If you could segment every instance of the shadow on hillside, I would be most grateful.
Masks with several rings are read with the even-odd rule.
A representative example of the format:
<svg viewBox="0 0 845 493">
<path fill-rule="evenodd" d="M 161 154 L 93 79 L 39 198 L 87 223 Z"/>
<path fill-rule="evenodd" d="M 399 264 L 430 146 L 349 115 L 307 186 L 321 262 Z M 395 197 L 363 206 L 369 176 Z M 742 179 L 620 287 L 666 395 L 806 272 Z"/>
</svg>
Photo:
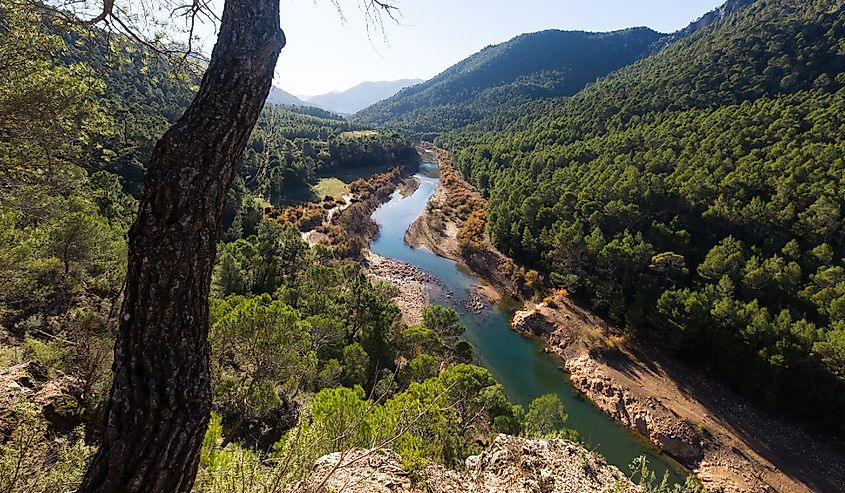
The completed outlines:
<svg viewBox="0 0 845 493">
<path fill-rule="evenodd" d="M 710 418 L 731 431 L 753 451 L 771 463 L 785 474 L 815 491 L 826 492 L 845 491 L 845 442 L 828 436 L 806 424 L 789 422 L 784 418 L 766 413 L 722 384 L 711 381 L 680 362 L 649 349 L 640 349 L 628 354 L 619 351 L 603 355 L 602 359 L 611 367 L 636 382 L 643 382 L 643 373 L 649 373 L 670 381 L 689 399 L 697 401 L 710 412 Z M 742 456 L 746 455 L 736 447 L 731 447 L 733 451 Z"/>
</svg>

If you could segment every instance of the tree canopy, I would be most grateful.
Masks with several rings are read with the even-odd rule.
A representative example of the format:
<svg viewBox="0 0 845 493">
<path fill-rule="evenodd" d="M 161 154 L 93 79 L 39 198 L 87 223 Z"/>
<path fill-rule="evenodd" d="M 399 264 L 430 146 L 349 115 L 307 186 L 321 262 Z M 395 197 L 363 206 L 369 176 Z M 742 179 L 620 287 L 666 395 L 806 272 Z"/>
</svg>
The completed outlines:
<svg viewBox="0 0 845 493">
<path fill-rule="evenodd" d="M 706 27 L 597 82 L 571 98 L 545 104 L 546 115 L 523 131 L 519 122 L 499 133 L 480 133 L 477 127 L 452 133 L 441 140 L 453 149 L 457 168 L 489 197 L 487 231 L 496 245 L 506 253 L 548 274 L 554 285 L 565 288 L 630 331 L 727 380 L 770 407 L 824 421 L 841 432 L 843 406 L 842 327 L 843 211 L 842 118 L 845 108 L 845 58 L 840 41 L 845 31 L 841 4 L 820 0 L 797 4 L 785 1 L 755 2 L 722 21 Z"/>
</svg>

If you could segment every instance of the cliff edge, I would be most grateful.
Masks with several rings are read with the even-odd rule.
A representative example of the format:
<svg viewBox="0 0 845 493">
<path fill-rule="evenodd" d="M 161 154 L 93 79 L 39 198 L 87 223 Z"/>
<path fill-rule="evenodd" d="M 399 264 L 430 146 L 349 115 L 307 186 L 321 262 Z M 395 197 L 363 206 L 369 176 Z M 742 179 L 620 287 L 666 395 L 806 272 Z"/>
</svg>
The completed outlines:
<svg viewBox="0 0 845 493">
<path fill-rule="evenodd" d="M 471 493 L 485 492 L 530 493 L 579 493 L 636 492 L 641 491 L 615 467 L 606 464 L 602 458 L 579 445 L 563 440 L 535 440 L 500 435 L 480 455 L 468 457 L 464 471 L 452 471 L 439 466 L 430 466 L 413 474 L 405 471 L 399 458 L 393 452 L 380 450 L 357 450 L 327 455 L 317 461 L 309 478 L 293 486 L 289 493 L 323 493 L 335 491 L 350 493 Z"/>
</svg>

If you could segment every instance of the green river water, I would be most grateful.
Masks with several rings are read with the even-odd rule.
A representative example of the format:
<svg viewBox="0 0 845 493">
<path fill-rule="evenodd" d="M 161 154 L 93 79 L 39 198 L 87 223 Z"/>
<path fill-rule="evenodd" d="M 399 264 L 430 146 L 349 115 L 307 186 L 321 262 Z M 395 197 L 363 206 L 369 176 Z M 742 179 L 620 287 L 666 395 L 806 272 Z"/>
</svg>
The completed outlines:
<svg viewBox="0 0 845 493">
<path fill-rule="evenodd" d="M 566 426 L 576 429 L 589 447 L 604 456 L 608 462 L 630 474 L 628 466 L 635 457 L 647 455 L 652 470 L 660 477 L 667 471 L 672 483 L 682 482 L 686 473 L 680 465 L 661 453 L 647 441 L 613 421 L 571 387 L 567 375 L 562 369 L 559 359 L 544 352 L 541 341 L 526 337 L 511 330 L 510 323 L 514 307 L 513 303 L 495 307 L 487 306 L 479 313 L 466 309 L 466 303 L 470 290 L 483 282 L 479 278 L 454 262 L 435 255 L 424 249 L 414 249 L 405 244 L 404 237 L 408 228 L 423 210 L 435 190 L 438 181 L 437 166 L 431 158 L 424 157 L 417 177 L 421 182 L 419 188 L 405 199 L 397 192 L 372 215 L 380 227 L 380 234 L 371 246 L 372 252 L 413 265 L 439 279 L 445 288 L 434 301 L 438 304 L 451 307 L 458 311 L 466 328 L 465 339 L 472 344 L 477 363 L 487 368 L 502 383 L 509 399 L 526 407 L 536 397 L 551 393 L 557 394 L 565 405 L 569 418 Z"/>
</svg>

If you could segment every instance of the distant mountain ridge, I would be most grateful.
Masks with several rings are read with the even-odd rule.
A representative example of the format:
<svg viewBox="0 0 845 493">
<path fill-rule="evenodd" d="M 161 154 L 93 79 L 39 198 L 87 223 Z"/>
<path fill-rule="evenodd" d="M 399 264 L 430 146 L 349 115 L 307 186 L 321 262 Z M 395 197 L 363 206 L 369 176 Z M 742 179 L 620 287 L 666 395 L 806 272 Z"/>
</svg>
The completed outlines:
<svg viewBox="0 0 845 493">
<path fill-rule="evenodd" d="M 401 91 L 393 97 L 360 111 L 356 117 L 365 122 L 399 126 L 426 137 L 475 122 L 503 106 L 514 106 L 531 100 L 573 95 L 590 83 L 649 54 L 657 42 L 666 36 L 648 28 L 634 28 L 608 33 L 551 30 L 521 35 L 507 42 L 488 47 L 453 66 L 431 80 Z"/>
<path fill-rule="evenodd" d="M 424 82 L 424 79 L 402 79 L 393 81 L 364 82 L 344 91 L 337 91 L 305 98 L 304 101 L 308 104 L 341 114 L 353 114 L 371 105 L 395 95 L 399 90 Z"/>
<path fill-rule="evenodd" d="M 308 103 L 297 97 L 273 85 L 267 99 L 267 102 L 275 105 L 286 106 L 313 106 L 312 104 Z"/>
</svg>

